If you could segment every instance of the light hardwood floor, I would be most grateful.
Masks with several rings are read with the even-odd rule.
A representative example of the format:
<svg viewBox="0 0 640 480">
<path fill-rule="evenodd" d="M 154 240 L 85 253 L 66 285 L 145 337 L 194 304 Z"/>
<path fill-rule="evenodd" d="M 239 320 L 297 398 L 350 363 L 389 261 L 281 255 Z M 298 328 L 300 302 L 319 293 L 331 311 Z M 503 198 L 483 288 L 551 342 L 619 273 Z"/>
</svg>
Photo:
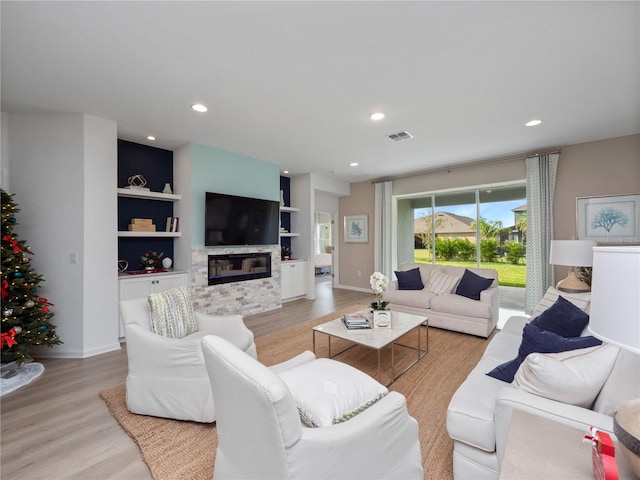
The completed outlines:
<svg viewBox="0 0 640 480">
<path fill-rule="evenodd" d="M 3 397 L 0 401 L 1 417 L 1 464 L 0 477 L 4 480 L 50 480 L 65 479 L 100 480 L 104 479 L 151 480 L 151 475 L 137 447 L 109 413 L 98 393 L 104 389 L 124 382 L 127 370 L 126 349 L 84 359 L 39 359 L 45 366 L 45 373 L 31 384 Z M 283 304 L 283 308 L 245 318 L 245 324 L 258 336 L 318 317 L 359 302 L 370 302 L 375 298 L 372 294 L 332 288 L 329 282 L 323 281 L 316 284 L 316 301 L 303 299 Z"/>
</svg>

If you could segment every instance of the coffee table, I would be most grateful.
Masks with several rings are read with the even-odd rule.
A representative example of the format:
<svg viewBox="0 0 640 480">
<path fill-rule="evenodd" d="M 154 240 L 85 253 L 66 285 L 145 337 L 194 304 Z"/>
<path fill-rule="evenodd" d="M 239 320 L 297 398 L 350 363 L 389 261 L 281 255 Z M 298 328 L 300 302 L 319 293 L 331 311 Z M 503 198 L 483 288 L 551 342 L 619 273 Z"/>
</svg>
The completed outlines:
<svg viewBox="0 0 640 480">
<path fill-rule="evenodd" d="M 316 353 L 316 333 L 326 334 L 328 338 L 328 355 L 331 359 L 357 345 L 361 345 L 377 351 L 378 372 L 378 379 L 382 384 L 381 371 L 381 352 L 384 347 L 391 345 L 391 380 L 386 386 L 390 385 L 428 353 L 428 317 L 392 311 L 391 316 L 391 328 L 347 329 L 340 317 L 317 326 L 313 327 L 313 349 Z M 396 375 L 395 370 L 395 345 L 416 350 L 416 359 L 409 365 Z M 354 344 L 333 355 L 330 340 L 334 337 L 349 341 Z M 396 342 L 401 337 L 418 328 L 418 335 L 417 347 Z M 425 326 L 426 340 L 424 350 L 421 343 L 421 326 Z M 371 314 L 367 309 L 358 312 L 370 318 Z"/>
</svg>

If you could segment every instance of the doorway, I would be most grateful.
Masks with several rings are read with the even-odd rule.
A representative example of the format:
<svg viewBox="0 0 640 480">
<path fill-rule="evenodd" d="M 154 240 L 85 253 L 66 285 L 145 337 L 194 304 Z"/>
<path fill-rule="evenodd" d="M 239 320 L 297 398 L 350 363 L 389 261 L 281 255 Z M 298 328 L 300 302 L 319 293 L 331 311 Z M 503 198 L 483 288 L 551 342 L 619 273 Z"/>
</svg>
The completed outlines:
<svg viewBox="0 0 640 480">
<path fill-rule="evenodd" d="M 314 241 L 314 267 L 316 280 L 327 279 L 333 279 L 334 265 L 333 226 L 333 216 L 331 213 L 317 212 L 315 214 Z"/>
</svg>

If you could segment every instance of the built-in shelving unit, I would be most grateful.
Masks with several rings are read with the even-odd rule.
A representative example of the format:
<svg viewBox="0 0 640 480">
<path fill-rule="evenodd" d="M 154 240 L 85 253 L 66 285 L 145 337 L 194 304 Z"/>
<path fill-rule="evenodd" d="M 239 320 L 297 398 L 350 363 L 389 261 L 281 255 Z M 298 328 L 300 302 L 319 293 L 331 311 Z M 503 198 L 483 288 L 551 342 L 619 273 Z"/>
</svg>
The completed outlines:
<svg viewBox="0 0 640 480">
<path fill-rule="evenodd" d="M 133 189 L 121 188 L 117 188 L 117 195 L 121 197 L 135 198 L 144 199 L 150 199 L 164 201 L 176 201 L 181 200 L 181 195 L 177 194 L 170 194 L 159 192 L 154 192 L 150 191 Z"/>
<path fill-rule="evenodd" d="M 141 190 L 122 188 L 117 188 L 117 195 L 120 197 L 139 199 L 165 201 L 175 202 L 181 200 L 181 195 L 177 194 L 171 194 Z M 118 231 L 118 237 L 180 237 L 182 232 L 168 232 L 164 231 L 148 232 Z"/>
</svg>

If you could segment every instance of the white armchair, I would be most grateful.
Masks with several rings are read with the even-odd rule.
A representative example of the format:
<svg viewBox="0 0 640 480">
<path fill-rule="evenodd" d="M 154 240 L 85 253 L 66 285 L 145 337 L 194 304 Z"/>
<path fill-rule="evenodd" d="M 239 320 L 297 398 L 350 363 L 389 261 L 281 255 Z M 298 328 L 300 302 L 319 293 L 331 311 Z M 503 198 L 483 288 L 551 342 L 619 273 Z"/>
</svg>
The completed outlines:
<svg viewBox="0 0 640 480">
<path fill-rule="evenodd" d="M 147 297 L 134 299 L 121 301 L 119 305 L 124 326 L 128 361 L 128 373 L 126 381 L 126 400 L 128 409 L 134 413 L 183 420 L 202 422 L 213 422 L 217 418 L 210 384 L 202 354 L 201 338 L 206 335 L 219 335 L 253 358 L 257 356 L 253 333 L 245 326 L 241 315 L 219 316 L 212 316 L 194 312 L 199 331 L 181 338 L 169 338 L 154 333 L 151 329 L 150 311 Z"/>
<path fill-rule="evenodd" d="M 423 473 L 417 423 L 408 413 L 404 396 L 392 391 L 368 408 L 343 423 L 317 428 L 306 428 L 301 422 L 296 403 L 288 387 L 275 370 L 266 367 L 225 340 L 215 336 L 207 336 L 202 339 L 202 347 L 216 405 L 219 414 L 217 422 L 218 442 L 214 472 L 214 479 L 367 479 L 423 479 Z M 291 360 L 304 356 L 307 362 L 316 361 L 312 353 L 306 352 Z"/>
</svg>

